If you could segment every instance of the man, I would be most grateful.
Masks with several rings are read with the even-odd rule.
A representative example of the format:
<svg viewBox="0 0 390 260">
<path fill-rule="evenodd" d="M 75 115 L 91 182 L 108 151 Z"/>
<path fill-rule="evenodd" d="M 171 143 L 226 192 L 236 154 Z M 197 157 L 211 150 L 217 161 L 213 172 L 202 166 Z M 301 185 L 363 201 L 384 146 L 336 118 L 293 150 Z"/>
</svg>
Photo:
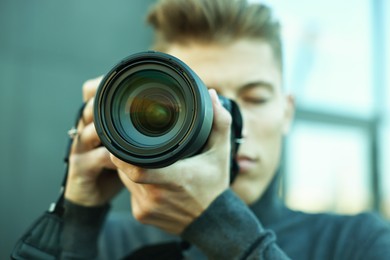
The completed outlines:
<svg viewBox="0 0 390 260">
<path fill-rule="evenodd" d="M 265 6 L 238 0 L 161 0 L 149 12 L 148 20 L 156 32 L 155 49 L 176 56 L 192 68 L 208 86 L 215 114 L 212 131 L 207 144 L 201 154 L 188 158 L 162 169 L 145 169 L 128 164 L 114 157 L 102 146 L 94 128 L 92 116 L 93 98 L 101 78 L 88 81 L 83 87 L 83 97 L 87 104 L 78 127 L 78 135 L 72 147 L 68 181 L 65 194 L 65 211 L 61 258 L 84 259 L 94 258 L 98 252 L 101 259 L 119 259 L 144 246 L 173 240 L 189 242 L 192 246 L 182 252 L 187 258 L 243 259 L 390 259 L 390 227 L 374 215 L 364 214 L 352 217 L 323 214 L 311 215 L 287 209 L 277 197 L 278 185 L 278 171 L 282 142 L 289 129 L 293 114 L 294 101 L 292 97 L 284 94 L 282 86 L 282 51 L 279 25 Z M 244 142 L 240 147 L 237 158 L 241 171 L 229 187 L 230 115 L 219 103 L 216 92 L 237 102 L 243 115 L 244 133 Z M 133 220 L 130 215 L 113 217 L 105 221 L 109 202 L 121 189 L 123 184 L 130 191 Z M 116 169 L 119 174 L 107 173 L 105 169 Z M 158 255 L 149 259 L 159 259 Z"/>
</svg>

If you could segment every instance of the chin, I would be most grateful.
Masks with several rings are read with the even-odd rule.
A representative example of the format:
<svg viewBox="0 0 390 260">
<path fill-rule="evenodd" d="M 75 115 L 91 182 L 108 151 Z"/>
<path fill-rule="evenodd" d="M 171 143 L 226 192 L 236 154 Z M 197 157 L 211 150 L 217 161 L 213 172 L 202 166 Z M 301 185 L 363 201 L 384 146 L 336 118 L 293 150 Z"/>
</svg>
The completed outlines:
<svg viewBox="0 0 390 260">
<path fill-rule="evenodd" d="M 256 183 L 246 178 L 241 178 L 245 176 L 237 176 L 237 177 L 231 186 L 232 190 L 236 193 L 239 198 L 244 201 L 248 205 L 253 203 L 260 198 L 263 193 L 265 189 L 266 188 L 260 187 L 263 185 L 256 185 Z"/>
</svg>

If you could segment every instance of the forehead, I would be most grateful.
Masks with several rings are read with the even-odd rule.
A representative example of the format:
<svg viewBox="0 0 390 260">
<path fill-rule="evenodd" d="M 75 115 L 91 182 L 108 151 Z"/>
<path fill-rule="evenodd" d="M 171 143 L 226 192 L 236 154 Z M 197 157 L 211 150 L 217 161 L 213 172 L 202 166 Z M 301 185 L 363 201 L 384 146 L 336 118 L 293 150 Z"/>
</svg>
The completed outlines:
<svg viewBox="0 0 390 260">
<path fill-rule="evenodd" d="M 181 45 L 171 45 L 166 52 L 177 57 L 183 61 L 195 71 L 205 83 L 208 86 L 220 88 L 236 88 L 252 82 L 256 82 L 260 81 L 269 83 L 276 88 L 281 85 L 281 73 L 274 56 L 271 48 L 267 42 L 247 40 L 241 40 L 228 45 L 214 44 L 200 44 L 194 43 L 185 46 Z"/>
</svg>

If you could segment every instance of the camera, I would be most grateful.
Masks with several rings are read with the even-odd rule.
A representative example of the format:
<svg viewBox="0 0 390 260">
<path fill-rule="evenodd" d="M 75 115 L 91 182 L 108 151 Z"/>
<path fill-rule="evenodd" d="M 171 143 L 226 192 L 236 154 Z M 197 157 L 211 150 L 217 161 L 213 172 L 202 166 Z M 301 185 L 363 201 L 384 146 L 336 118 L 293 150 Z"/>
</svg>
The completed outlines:
<svg viewBox="0 0 390 260">
<path fill-rule="evenodd" d="M 124 161 L 145 168 L 161 168 L 172 164 L 181 159 L 186 158 L 201 152 L 206 143 L 212 128 L 213 112 L 212 102 L 206 86 L 190 67 L 176 57 L 161 52 L 147 51 L 131 55 L 117 64 L 105 75 L 98 88 L 95 99 L 94 112 L 94 122 L 97 133 L 103 145 L 114 155 Z M 219 95 L 220 102 L 231 114 L 233 118 L 231 136 L 231 180 L 238 170 L 235 158 L 241 138 L 242 121 L 239 109 L 235 102 Z"/>
</svg>

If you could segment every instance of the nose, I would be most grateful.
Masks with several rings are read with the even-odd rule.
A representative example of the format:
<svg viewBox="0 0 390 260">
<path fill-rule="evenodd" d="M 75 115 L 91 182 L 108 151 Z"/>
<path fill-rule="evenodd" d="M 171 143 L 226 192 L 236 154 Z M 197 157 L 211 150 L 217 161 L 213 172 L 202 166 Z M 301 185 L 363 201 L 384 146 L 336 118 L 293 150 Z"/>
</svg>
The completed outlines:
<svg viewBox="0 0 390 260">
<path fill-rule="evenodd" d="M 237 102 L 239 108 L 240 114 L 241 112 L 242 124 L 242 139 L 244 139 L 248 137 L 248 114 L 246 110 L 245 112 L 245 108 L 241 107 L 239 102 Z"/>
</svg>

